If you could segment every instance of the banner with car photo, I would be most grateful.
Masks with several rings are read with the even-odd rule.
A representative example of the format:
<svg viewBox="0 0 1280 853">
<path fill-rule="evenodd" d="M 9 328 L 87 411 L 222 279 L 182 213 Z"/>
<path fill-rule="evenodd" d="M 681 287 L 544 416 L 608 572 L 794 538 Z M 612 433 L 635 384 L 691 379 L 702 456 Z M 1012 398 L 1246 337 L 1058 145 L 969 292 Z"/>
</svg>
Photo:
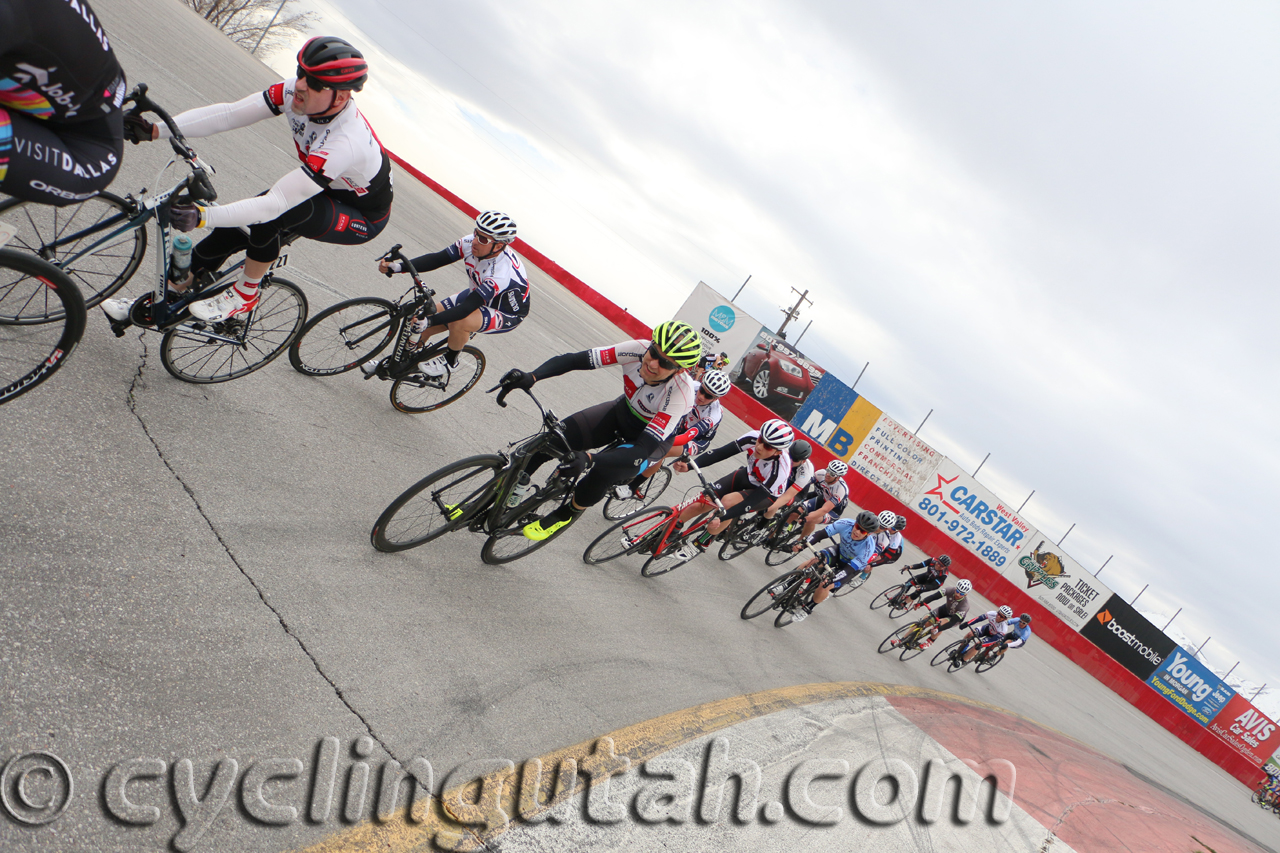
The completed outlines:
<svg viewBox="0 0 1280 853">
<path fill-rule="evenodd" d="M 761 329 L 740 359 L 730 369 L 730 378 L 754 398 L 786 421 L 791 421 L 826 371 L 793 346 L 766 329 Z"/>
</svg>

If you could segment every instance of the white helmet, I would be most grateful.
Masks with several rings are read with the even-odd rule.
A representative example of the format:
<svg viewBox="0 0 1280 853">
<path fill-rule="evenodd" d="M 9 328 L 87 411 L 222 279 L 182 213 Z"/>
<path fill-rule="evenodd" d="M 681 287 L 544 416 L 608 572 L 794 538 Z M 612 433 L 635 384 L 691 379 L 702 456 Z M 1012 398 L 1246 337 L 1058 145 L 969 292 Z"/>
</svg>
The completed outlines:
<svg viewBox="0 0 1280 853">
<path fill-rule="evenodd" d="M 998 610 L 998 614 L 1004 619 L 1010 619 L 1013 615 L 1012 609 L 1007 605 L 1001 605 Z"/>
<path fill-rule="evenodd" d="M 879 513 L 879 519 L 882 529 L 886 531 L 892 531 L 896 525 L 897 517 L 896 513 L 886 510 Z"/>
<path fill-rule="evenodd" d="M 842 477 L 847 473 L 849 469 L 847 464 L 840 460 L 834 460 L 826 466 L 827 473 L 837 477 Z"/>
<path fill-rule="evenodd" d="M 718 370 L 710 370 L 705 373 L 702 378 L 702 386 L 716 398 L 722 397 L 729 393 L 731 386 L 731 381 L 727 375 L 723 372 Z"/>
<path fill-rule="evenodd" d="M 516 225 L 510 217 L 498 211 L 490 210 L 479 214 L 475 221 L 476 231 L 501 243 L 508 244 L 516 239 L 517 232 Z"/>
<path fill-rule="evenodd" d="M 791 426 L 785 421 L 776 418 L 765 422 L 760 429 L 759 435 L 767 446 L 781 450 L 789 448 L 794 439 L 794 432 Z"/>
<path fill-rule="evenodd" d="M 955 588 L 958 593 L 967 596 L 972 590 L 972 584 L 968 579 L 963 579 L 958 581 Z"/>
</svg>

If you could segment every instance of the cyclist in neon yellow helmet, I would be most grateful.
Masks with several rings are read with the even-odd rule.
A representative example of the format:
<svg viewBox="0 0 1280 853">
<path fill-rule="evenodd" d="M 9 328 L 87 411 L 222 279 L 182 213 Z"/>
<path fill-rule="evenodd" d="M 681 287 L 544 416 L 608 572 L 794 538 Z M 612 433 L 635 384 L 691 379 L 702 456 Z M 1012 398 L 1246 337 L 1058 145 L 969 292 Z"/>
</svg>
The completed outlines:
<svg viewBox="0 0 1280 853">
<path fill-rule="evenodd" d="M 561 465 L 576 475 L 592 467 L 578 482 L 569 502 L 524 527 L 524 535 L 535 540 L 545 540 L 574 521 L 588 507 L 602 500 L 610 487 L 627 481 L 659 461 L 677 440 L 688 440 L 688 434 L 677 434 L 677 424 L 695 405 L 698 386 L 688 372 L 698 364 L 702 349 L 701 335 L 691 327 L 679 321 L 667 321 L 654 329 L 651 340 L 632 340 L 610 346 L 556 356 L 529 372 L 510 370 L 500 381 L 504 389 L 530 389 L 535 382 L 574 371 L 617 365 L 623 369 L 623 394 L 616 399 L 580 411 L 561 421 L 572 453 Z M 514 488 L 508 504 L 518 505 L 533 487 L 523 482 Z M 530 475 L 552 457 L 544 453 L 533 457 L 526 471 Z M 625 443 L 597 455 L 588 452 L 619 440 Z"/>
</svg>

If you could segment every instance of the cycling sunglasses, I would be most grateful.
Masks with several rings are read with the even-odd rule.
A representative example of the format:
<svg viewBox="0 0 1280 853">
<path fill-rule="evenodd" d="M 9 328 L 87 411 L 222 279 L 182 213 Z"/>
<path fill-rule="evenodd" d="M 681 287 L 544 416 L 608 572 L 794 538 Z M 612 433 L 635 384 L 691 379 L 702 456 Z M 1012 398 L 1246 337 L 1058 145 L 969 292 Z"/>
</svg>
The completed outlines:
<svg viewBox="0 0 1280 853">
<path fill-rule="evenodd" d="M 473 231 L 473 241 L 482 245 L 487 245 L 496 242 L 495 238 L 486 235 L 477 230 Z"/>
<path fill-rule="evenodd" d="M 296 69 L 296 79 L 304 79 L 309 90 L 314 91 L 318 91 L 330 88 L 328 84 L 311 75 L 299 64 Z"/>
<path fill-rule="evenodd" d="M 661 368 L 667 370 L 675 370 L 679 368 L 679 364 L 662 354 L 655 343 L 651 343 L 648 353 L 649 356 L 656 361 Z"/>
</svg>

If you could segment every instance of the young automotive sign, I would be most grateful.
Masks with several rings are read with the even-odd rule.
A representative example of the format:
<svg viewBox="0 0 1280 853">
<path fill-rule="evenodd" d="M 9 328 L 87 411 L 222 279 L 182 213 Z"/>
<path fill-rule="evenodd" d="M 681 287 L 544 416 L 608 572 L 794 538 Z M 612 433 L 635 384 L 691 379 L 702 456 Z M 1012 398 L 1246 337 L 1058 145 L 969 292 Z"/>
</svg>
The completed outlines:
<svg viewBox="0 0 1280 853">
<path fill-rule="evenodd" d="M 1035 530 L 1005 504 L 947 458 L 941 457 L 936 469 L 907 503 L 928 521 L 948 534 L 956 541 L 999 570 L 1017 559 L 1028 547 Z"/>
<path fill-rule="evenodd" d="M 1192 653 L 1179 646 L 1164 661 L 1156 670 L 1148 681 L 1151 687 L 1202 725 L 1207 725 L 1227 704 L 1236 693 L 1195 658 Z"/>
<path fill-rule="evenodd" d="M 731 364 L 740 358 L 752 343 L 763 326 L 731 301 L 727 300 L 705 283 L 699 282 L 674 318 L 697 328 L 703 337 L 705 351 L 711 353 L 726 353 Z"/>
<path fill-rule="evenodd" d="M 1280 736 L 1277 732 L 1277 724 L 1237 693 L 1208 725 L 1209 729 L 1234 748 L 1254 761 L 1261 767 L 1280 745 Z"/>
<path fill-rule="evenodd" d="M 1177 644 L 1117 595 L 1113 594 L 1093 618 L 1088 621 L 1081 630 L 1081 634 L 1142 680 L 1146 681 L 1175 649 Z"/>
</svg>

